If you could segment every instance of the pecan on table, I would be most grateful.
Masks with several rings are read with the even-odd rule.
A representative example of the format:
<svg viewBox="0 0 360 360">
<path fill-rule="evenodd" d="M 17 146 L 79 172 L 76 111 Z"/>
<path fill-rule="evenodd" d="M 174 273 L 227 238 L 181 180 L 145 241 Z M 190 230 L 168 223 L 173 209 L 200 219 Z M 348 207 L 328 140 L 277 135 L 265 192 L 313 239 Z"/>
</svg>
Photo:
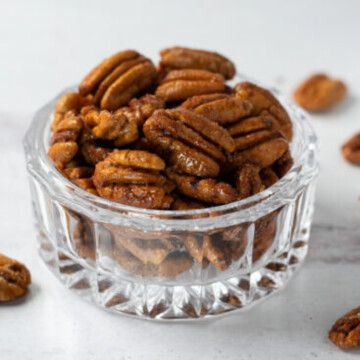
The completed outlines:
<svg viewBox="0 0 360 360">
<path fill-rule="evenodd" d="M 133 50 L 127 50 L 115 54 L 105 60 L 91 71 L 82 81 L 79 87 L 79 91 L 81 95 L 94 94 L 94 103 L 103 109 L 112 110 L 116 110 L 121 106 L 126 104 L 137 94 L 148 88 L 154 83 L 156 76 L 156 70 L 152 62 Z"/>
<path fill-rule="evenodd" d="M 345 96 L 347 91 L 346 86 L 342 81 L 332 79 L 324 74 L 316 74 L 313 75 L 298 86 L 294 93 L 294 99 L 296 103 L 305 109 L 311 112 L 315 112 L 325 110 L 331 107 L 340 101 Z"/>
<path fill-rule="evenodd" d="M 74 158 L 78 151 L 78 146 L 77 139 L 83 127 L 83 122 L 80 116 L 76 115 L 73 111 L 68 111 L 61 120 L 60 120 L 55 124 L 53 124 L 53 134 L 50 141 L 50 147 L 48 153 L 49 156 L 57 167 L 61 169 L 69 162 Z"/>
<path fill-rule="evenodd" d="M 170 69 L 201 69 L 206 70 L 223 75 L 226 79 L 230 79 L 234 76 L 236 71 L 233 63 L 225 57 L 214 52 L 178 47 L 174 47 L 172 48 L 164 49 L 160 52 L 161 58 L 160 67 Z"/>
<path fill-rule="evenodd" d="M 204 70 L 188 69 L 184 69 L 180 70 L 171 70 L 160 83 L 160 84 L 156 90 L 155 95 L 163 99 L 167 102 L 182 101 L 190 97 L 197 95 L 216 93 L 226 91 L 224 76 Z"/>
<path fill-rule="evenodd" d="M 0 302 L 10 301 L 16 299 L 25 295 L 28 291 L 28 287 L 31 282 L 31 276 L 29 270 L 22 264 L 17 261 L 0 254 Z"/>
<path fill-rule="evenodd" d="M 234 201 L 238 199 L 238 193 L 230 184 L 213 179 L 209 178 L 202 179 L 194 176 L 190 176 L 178 174 L 167 169 L 166 174 L 170 180 L 174 181 L 177 187 L 178 191 L 187 196 L 198 200 L 210 203 L 217 204 L 221 204 L 228 203 Z"/>
<path fill-rule="evenodd" d="M 335 323 L 332 327 L 328 334 L 329 338 L 334 344 L 343 349 L 355 348 L 360 346 L 360 306 L 359 308 L 354 309 L 340 318 Z"/>
<path fill-rule="evenodd" d="M 349 162 L 356 165 L 360 165 L 360 132 L 359 132 L 347 141 L 341 148 L 343 157 Z"/>
<path fill-rule="evenodd" d="M 102 110 L 100 111 L 95 108 L 91 108 L 87 107 L 82 109 L 84 123 L 91 128 L 91 131 L 94 136 L 99 139 L 103 139 L 112 142 L 114 147 L 119 147 L 130 144 L 137 140 L 139 135 L 137 123 L 133 120 L 129 119 L 126 113 L 128 108 L 121 108 L 113 113 L 112 113 L 107 110 Z"/>
<path fill-rule="evenodd" d="M 183 108 L 178 108 L 169 110 L 158 110 L 146 121 L 143 128 L 144 134 L 149 141 L 153 144 L 161 156 L 165 158 L 175 171 L 183 172 L 190 175 L 206 177 L 216 177 L 220 170 L 218 162 L 225 161 L 225 157 L 221 149 L 225 152 L 231 153 L 234 149 L 234 141 L 225 129 L 205 117 Z"/>
<path fill-rule="evenodd" d="M 165 163 L 159 156 L 145 151 L 129 150 L 114 150 L 110 155 L 96 165 L 93 181 L 96 188 L 100 196 L 119 203 L 143 208 L 160 209 L 166 209 L 170 207 L 173 198 L 167 194 L 173 190 L 173 184 L 166 179 L 160 172 L 165 169 Z"/>
<path fill-rule="evenodd" d="M 288 140 L 291 140 L 292 136 L 292 126 L 290 118 L 283 106 L 280 103 L 269 91 L 254 84 L 247 82 L 241 82 L 235 86 L 233 91 L 236 96 L 242 99 L 247 99 L 252 103 L 253 107 L 250 115 L 253 117 L 264 116 L 271 117 L 272 121 L 270 128 L 273 130 L 281 130 Z"/>
</svg>

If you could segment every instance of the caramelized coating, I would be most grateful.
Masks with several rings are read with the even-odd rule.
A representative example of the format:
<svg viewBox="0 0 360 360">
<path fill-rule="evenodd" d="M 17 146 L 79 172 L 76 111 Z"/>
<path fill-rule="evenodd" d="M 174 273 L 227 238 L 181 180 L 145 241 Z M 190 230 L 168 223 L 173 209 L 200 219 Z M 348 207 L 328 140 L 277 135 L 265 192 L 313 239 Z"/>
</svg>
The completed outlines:
<svg viewBox="0 0 360 360">
<path fill-rule="evenodd" d="M 146 137 L 157 149 L 161 155 L 165 157 L 173 168 L 181 172 L 184 172 L 190 175 L 214 177 L 218 175 L 219 171 L 219 164 L 215 161 L 225 161 L 224 155 L 213 143 L 229 152 L 234 151 L 234 141 L 224 128 L 202 116 L 185 109 L 177 108 L 178 109 L 156 111 L 151 118 L 148 119 L 144 125 L 143 130 Z"/>
<path fill-rule="evenodd" d="M 206 207 L 201 203 L 201 202 L 193 200 L 193 199 L 182 196 L 181 197 L 177 196 L 173 196 L 174 200 L 171 206 L 172 211 L 173 210 L 181 210 L 179 211 L 188 210 L 202 209 Z"/>
<path fill-rule="evenodd" d="M 169 208 L 173 198 L 167 194 L 173 189 L 172 184 L 163 176 L 158 173 L 165 168 L 165 164 L 161 158 L 154 154 L 149 153 L 145 151 L 127 150 L 114 150 L 104 161 L 100 162 L 96 165 L 93 181 L 99 195 L 108 199 L 128 205 L 145 208 L 160 209 Z"/>
<path fill-rule="evenodd" d="M 334 344 L 340 348 L 344 349 L 355 348 L 360 346 L 360 306 L 359 308 L 354 309 L 337 320 L 329 332 L 328 337 Z"/>
<path fill-rule="evenodd" d="M 236 190 L 229 184 L 212 179 L 203 179 L 192 176 L 181 175 L 175 173 L 170 170 L 166 170 L 166 174 L 168 178 L 175 182 L 178 190 L 183 194 L 192 198 L 202 201 L 217 204 L 221 204 L 228 203 L 234 201 L 238 198 L 238 194 Z"/>
<path fill-rule="evenodd" d="M 265 115 L 269 115 L 273 117 L 273 123 L 272 130 L 281 130 L 289 141 L 292 137 L 292 126 L 291 121 L 286 111 L 280 103 L 269 91 L 249 82 L 241 82 L 234 87 L 234 92 L 236 96 L 242 99 L 247 99 L 252 103 L 253 107 L 251 114 L 253 116 Z"/>
<path fill-rule="evenodd" d="M 259 116 L 255 117 L 250 117 L 243 120 L 227 128 L 228 132 L 233 136 L 241 136 L 257 132 L 262 130 L 271 129 L 274 122 L 272 116 Z"/>
<path fill-rule="evenodd" d="M 94 172 L 94 168 L 92 167 L 85 166 L 81 167 L 77 167 L 64 169 L 63 172 L 64 176 L 68 178 L 71 182 L 78 186 L 82 189 L 87 191 L 95 195 L 98 195 L 96 190 L 92 181 L 92 177 Z"/>
<path fill-rule="evenodd" d="M 182 107 L 186 108 L 206 117 L 211 120 L 221 124 L 233 123 L 249 115 L 252 110 L 252 103 L 248 100 L 239 98 L 230 94 L 211 94 L 207 95 L 202 95 L 191 97 L 181 104 Z"/>
<path fill-rule="evenodd" d="M 341 148 L 343 157 L 349 162 L 356 165 L 360 165 L 360 132 L 359 132 L 349 139 Z"/>
<path fill-rule="evenodd" d="M 260 175 L 262 184 L 267 188 L 271 186 L 276 183 L 279 179 L 278 175 L 275 172 L 271 167 L 266 167 L 261 170 L 259 174 Z"/>
<path fill-rule="evenodd" d="M 146 94 L 138 99 L 134 98 L 129 103 L 129 109 L 126 114 L 130 120 L 133 120 L 138 126 L 142 126 L 147 119 L 153 114 L 155 110 L 161 109 L 165 109 L 165 104 L 164 100 L 160 98 L 150 94 Z"/>
<path fill-rule="evenodd" d="M 272 166 L 273 169 L 278 177 L 281 178 L 290 170 L 294 163 L 293 159 L 289 150 L 287 150 Z"/>
<path fill-rule="evenodd" d="M 27 294 L 29 286 L 31 282 L 31 276 L 29 270 L 22 264 L 17 261 L 0 254 L 0 302 L 4 302 L 14 300 Z"/>
<path fill-rule="evenodd" d="M 169 72 L 161 82 L 156 90 L 155 95 L 163 99 L 167 102 L 176 101 L 181 101 L 193 96 L 198 95 L 216 93 L 225 91 L 225 81 L 223 76 L 209 72 L 205 70 L 184 69 L 182 70 L 174 70 Z"/>
<path fill-rule="evenodd" d="M 156 70 L 151 61 L 143 57 L 135 51 L 131 50 L 127 50 L 118 53 L 105 60 L 91 71 L 82 81 L 79 87 L 79 91 L 82 95 L 95 94 L 94 103 L 100 105 L 101 109 L 116 110 L 121 106 L 127 104 L 134 96 L 152 85 L 155 80 L 156 74 Z"/>
<path fill-rule="evenodd" d="M 161 67 L 173 69 L 201 69 L 206 70 L 223 75 L 227 79 L 231 79 L 235 74 L 235 66 L 229 59 L 217 53 L 202 50 L 198 50 L 180 47 L 175 47 L 171 48 L 165 49 L 160 52 L 161 58 Z"/>
<path fill-rule="evenodd" d="M 244 164 L 241 168 L 238 173 L 237 182 L 236 184 L 239 195 L 239 199 L 243 199 L 249 197 L 258 193 L 264 189 L 260 176 L 256 168 L 251 164 Z"/>
<path fill-rule="evenodd" d="M 296 103 L 305 109 L 311 112 L 316 112 L 326 110 L 337 103 L 346 95 L 347 91 L 346 85 L 341 80 L 335 80 L 324 74 L 314 74 L 298 86 L 294 93 L 294 99 Z"/>
<path fill-rule="evenodd" d="M 112 141 L 115 147 L 121 147 L 132 143 L 138 139 L 138 128 L 136 122 L 129 119 L 126 115 L 126 108 L 122 108 L 113 113 L 112 113 L 107 110 L 98 111 L 97 109 L 86 109 L 82 111 L 85 124 L 92 128 L 91 133 L 97 138 Z"/>
</svg>

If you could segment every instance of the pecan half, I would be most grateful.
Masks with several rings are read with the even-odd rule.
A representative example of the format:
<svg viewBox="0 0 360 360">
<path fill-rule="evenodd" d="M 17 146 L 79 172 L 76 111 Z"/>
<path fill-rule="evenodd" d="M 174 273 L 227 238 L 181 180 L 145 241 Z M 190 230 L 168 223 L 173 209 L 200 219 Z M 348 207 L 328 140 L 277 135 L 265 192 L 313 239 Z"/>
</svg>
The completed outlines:
<svg viewBox="0 0 360 360">
<path fill-rule="evenodd" d="M 28 293 L 28 287 L 31 282 L 31 276 L 29 270 L 22 264 L 17 261 L 0 254 L 0 302 L 10 301 L 23 296 Z"/>
<path fill-rule="evenodd" d="M 143 129 L 146 138 L 156 147 L 160 154 L 166 158 L 171 166 L 176 170 L 182 172 L 192 175 L 207 177 L 214 177 L 218 175 L 220 169 L 217 161 L 224 161 L 225 157 L 218 147 L 222 148 L 227 152 L 232 152 L 234 149 L 234 141 L 225 129 L 204 117 L 186 109 L 179 108 L 170 110 L 157 110 L 145 123 Z"/>
<path fill-rule="evenodd" d="M 328 335 L 330 340 L 336 345 L 341 348 L 344 349 L 359 347 L 360 345 L 360 306 L 359 308 L 354 309 L 337 320 L 330 330 Z"/>
<path fill-rule="evenodd" d="M 156 90 L 155 95 L 163 99 L 168 102 L 171 101 L 181 101 L 193 96 L 198 95 L 216 93 L 225 91 L 225 81 L 222 75 L 212 73 L 205 70 L 184 69 L 182 70 L 174 70 L 169 72 L 161 82 Z"/>
<path fill-rule="evenodd" d="M 62 167 L 69 162 L 74 158 L 78 151 L 78 145 L 76 141 L 83 127 L 83 122 L 80 116 L 75 115 L 73 111 L 68 111 L 63 117 L 63 118 L 53 125 L 53 130 L 54 132 L 50 141 L 50 147 L 48 153 L 49 156 L 58 168 Z"/>
<path fill-rule="evenodd" d="M 290 170 L 294 163 L 294 161 L 289 150 L 287 150 L 272 166 L 273 169 L 278 177 L 281 178 Z"/>
<path fill-rule="evenodd" d="M 129 102 L 135 95 L 152 85 L 156 77 L 156 69 L 150 60 L 145 58 L 133 50 L 128 50 L 117 53 L 105 60 L 91 71 L 82 81 L 79 87 L 79 92 L 83 95 L 94 93 L 94 103 L 100 105 L 101 109 L 115 110 Z"/>
<path fill-rule="evenodd" d="M 346 94 L 347 90 L 345 84 L 341 81 L 332 79 L 324 74 L 317 74 L 313 75 L 298 86 L 294 93 L 294 99 L 296 103 L 308 111 L 313 112 L 325 110 L 331 107 L 340 101 Z"/>
<path fill-rule="evenodd" d="M 237 183 L 236 183 L 239 194 L 239 199 L 243 199 L 258 193 L 264 189 L 261 179 L 257 170 L 252 164 L 244 164 L 238 172 Z"/>
<path fill-rule="evenodd" d="M 165 168 L 165 164 L 163 160 L 156 155 L 145 151 L 127 150 L 114 150 L 104 161 L 100 162 L 96 165 L 93 181 L 96 188 L 100 196 L 123 204 L 145 208 L 151 208 L 164 209 L 170 207 L 173 198 L 167 194 L 173 189 L 172 184 L 163 176 L 159 172 Z"/>
<path fill-rule="evenodd" d="M 198 201 L 193 200 L 193 199 L 182 196 L 174 196 L 174 200 L 171 206 L 172 211 L 173 210 L 190 210 L 201 209 L 205 208 L 204 204 Z"/>
<path fill-rule="evenodd" d="M 203 179 L 192 176 L 189 176 L 177 174 L 167 169 L 166 174 L 168 178 L 175 182 L 178 190 L 183 194 L 192 198 L 202 201 L 210 203 L 220 204 L 227 203 L 234 201 L 238 198 L 238 194 L 236 190 L 229 184 L 212 179 Z"/>
<path fill-rule="evenodd" d="M 235 66 L 230 60 L 225 57 L 214 52 L 178 47 L 171 48 L 165 49 L 160 52 L 161 58 L 161 67 L 173 69 L 202 69 L 221 74 L 227 79 L 231 79 L 235 74 Z"/>
<path fill-rule="evenodd" d="M 63 174 L 73 183 L 78 186 L 82 189 L 87 191 L 97 196 L 97 192 L 92 181 L 92 177 L 94 172 L 94 167 L 84 166 L 82 167 L 68 168 L 63 170 Z"/>
<path fill-rule="evenodd" d="M 349 162 L 356 165 L 360 165 L 360 132 L 359 132 L 348 140 L 342 147 L 342 154 L 345 159 Z"/>
<path fill-rule="evenodd" d="M 249 115 L 252 110 L 252 103 L 248 100 L 239 98 L 230 94 L 218 94 L 201 95 L 192 97 L 180 105 L 185 108 L 186 108 L 206 117 L 220 124 L 224 124 L 233 123 Z"/>
<path fill-rule="evenodd" d="M 269 91 L 254 84 L 247 82 L 241 82 L 234 87 L 234 92 L 236 96 L 242 99 L 247 99 L 252 103 L 253 107 L 251 114 L 251 116 L 267 115 L 273 118 L 272 130 L 281 130 L 289 141 L 292 137 L 292 126 L 290 118 L 283 106 L 280 103 Z"/>
<path fill-rule="evenodd" d="M 261 170 L 259 174 L 260 175 L 262 184 L 267 188 L 271 186 L 279 180 L 279 178 L 275 171 L 270 167 L 266 167 Z"/>
<path fill-rule="evenodd" d="M 115 147 L 120 147 L 131 143 L 137 140 L 139 135 L 138 130 L 137 123 L 126 116 L 127 108 L 122 108 L 113 113 L 106 110 L 99 111 L 94 108 L 82 110 L 83 117 L 85 124 L 92 128 L 92 133 L 95 137 L 111 141 Z"/>
</svg>

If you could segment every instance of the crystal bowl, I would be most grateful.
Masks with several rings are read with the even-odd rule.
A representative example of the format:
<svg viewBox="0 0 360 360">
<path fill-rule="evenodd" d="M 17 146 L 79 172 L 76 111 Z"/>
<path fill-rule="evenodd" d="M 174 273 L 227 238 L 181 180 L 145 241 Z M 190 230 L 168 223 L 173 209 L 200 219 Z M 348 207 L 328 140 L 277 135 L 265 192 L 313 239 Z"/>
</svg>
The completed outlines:
<svg viewBox="0 0 360 360">
<path fill-rule="evenodd" d="M 75 186 L 59 173 L 53 165 L 47 155 L 52 113 L 58 97 L 46 105 L 37 112 L 25 137 L 24 142 L 40 256 L 48 267 L 65 286 L 85 299 L 96 304 L 109 311 L 147 319 L 169 320 L 206 318 L 245 308 L 284 287 L 306 256 L 314 201 L 315 182 L 318 171 L 317 138 L 304 112 L 273 89 L 269 89 L 280 101 L 292 118 L 294 135 L 291 145 L 294 164 L 290 171 L 279 181 L 261 193 L 243 200 L 220 206 L 197 210 L 179 211 L 150 210 L 137 208 L 112 202 L 93 195 Z"/>
</svg>

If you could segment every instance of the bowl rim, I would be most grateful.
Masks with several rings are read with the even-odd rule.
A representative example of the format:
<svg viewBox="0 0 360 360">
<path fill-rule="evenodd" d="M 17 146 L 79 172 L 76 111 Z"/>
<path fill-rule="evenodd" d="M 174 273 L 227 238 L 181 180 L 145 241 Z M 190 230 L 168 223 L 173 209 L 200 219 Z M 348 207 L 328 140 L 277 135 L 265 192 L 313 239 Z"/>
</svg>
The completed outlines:
<svg viewBox="0 0 360 360">
<path fill-rule="evenodd" d="M 60 96 L 67 92 L 76 90 L 77 86 L 72 86 L 64 90 L 35 113 L 23 140 L 23 144 L 26 157 L 27 168 L 30 174 L 38 179 L 42 185 L 46 187 L 51 196 L 58 201 L 81 211 L 81 213 L 94 215 L 101 208 L 102 216 L 119 215 L 129 217 L 165 221 L 169 220 L 176 221 L 192 221 L 188 224 L 194 227 L 193 220 L 202 221 L 206 218 L 217 219 L 228 214 L 237 213 L 237 219 L 248 220 L 256 218 L 269 212 L 275 205 L 280 206 L 292 200 L 295 192 L 297 193 L 313 180 L 318 175 L 318 139 L 306 113 L 300 108 L 281 94 L 276 88 L 264 86 L 260 83 L 238 73 L 232 82 L 250 81 L 270 91 L 280 102 L 288 112 L 293 124 L 294 135 L 290 144 L 291 148 L 296 141 L 303 141 L 303 152 L 294 158 L 294 164 L 287 174 L 269 188 L 253 196 L 226 204 L 218 205 L 202 209 L 188 210 L 163 210 L 145 209 L 114 202 L 89 193 L 69 181 L 56 169 L 47 154 L 48 138 L 44 139 L 46 133 L 50 135 L 51 118 L 55 104 Z M 297 185 L 291 188 L 292 184 Z"/>
</svg>

